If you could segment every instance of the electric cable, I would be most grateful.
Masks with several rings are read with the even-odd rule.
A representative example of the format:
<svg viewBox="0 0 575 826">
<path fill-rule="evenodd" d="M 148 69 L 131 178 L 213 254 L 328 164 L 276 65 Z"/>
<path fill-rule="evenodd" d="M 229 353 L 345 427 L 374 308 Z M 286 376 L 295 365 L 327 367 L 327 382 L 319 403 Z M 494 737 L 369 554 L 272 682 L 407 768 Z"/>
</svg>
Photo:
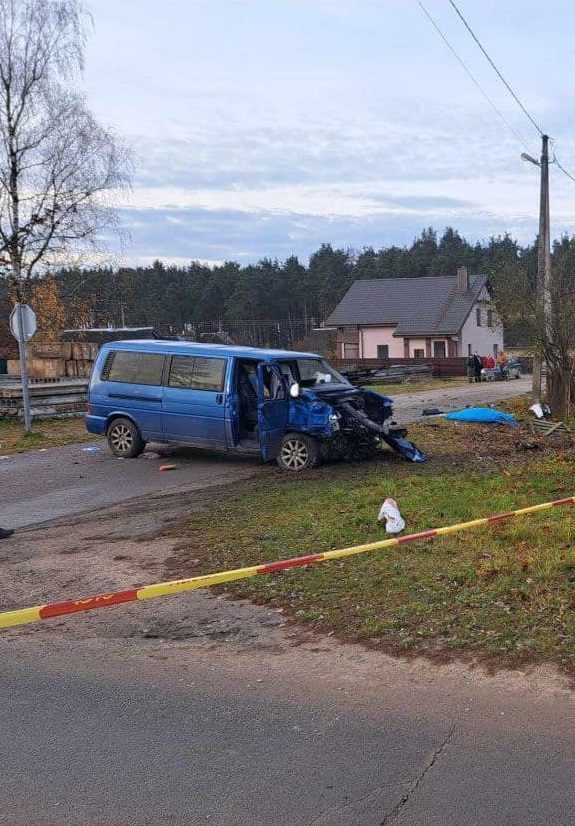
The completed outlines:
<svg viewBox="0 0 575 826">
<path fill-rule="evenodd" d="M 418 4 L 437 32 L 466 73 L 500 119 L 513 135 L 529 153 L 529 148 L 522 138 L 510 124 L 491 99 L 479 83 L 471 71 L 452 45 L 435 20 L 428 11 L 421 0 L 418 0 Z"/>
<path fill-rule="evenodd" d="M 449 2 L 461 20 L 473 39 L 513 98 L 540 135 L 545 134 L 541 128 L 530 114 L 501 72 L 488 53 L 453 0 L 449 0 Z"/>
</svg>

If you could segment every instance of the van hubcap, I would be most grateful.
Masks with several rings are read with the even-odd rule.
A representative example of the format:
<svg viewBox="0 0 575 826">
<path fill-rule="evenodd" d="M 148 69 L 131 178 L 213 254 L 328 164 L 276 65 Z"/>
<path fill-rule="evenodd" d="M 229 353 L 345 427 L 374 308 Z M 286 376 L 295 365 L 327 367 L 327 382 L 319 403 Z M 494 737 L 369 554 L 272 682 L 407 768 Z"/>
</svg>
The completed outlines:
<svg viewBox="0 0 575 826">
<path fill-rule="evenodd" d="M 120 424 L 113 427 L 110 434 L 110 440 L 113 448 L 119 452 L 125 453 L 129 451 L 133 444 L 133 436 L 131 430 L 126 425 Z"/>
<path fill-rule="evenodd" d="M 293 439 L 286 442 L 282 447 L 281 454 L 282 464 L 287 468 L 294 470 L 298 470 L 304 468 L 308 461 L 308 449 L 305 443 L 301 441 Z"/>
</svg>

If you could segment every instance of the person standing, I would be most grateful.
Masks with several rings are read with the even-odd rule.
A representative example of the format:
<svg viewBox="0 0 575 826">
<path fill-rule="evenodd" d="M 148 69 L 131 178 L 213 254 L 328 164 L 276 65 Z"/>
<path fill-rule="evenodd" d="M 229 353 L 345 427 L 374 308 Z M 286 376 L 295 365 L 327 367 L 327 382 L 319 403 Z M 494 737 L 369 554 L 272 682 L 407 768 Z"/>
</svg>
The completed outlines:
<svg viewBox="0 0 575 826">
<path fill-rule="evenodd" d="M 488 355 L 484 360 L 484 367 L 487 369 L 493 369 L 495 366 L 495 361 L 493 357 L 494 356 Z"/>
<path fill-rule="evenodd" d="M 476 351 L 473 356 L 474 362 L 474 374 L 475 382 L 481 382 L 482 359 Z"/>
<path fill-rule="evenodd" d="M 475 359 L 474 355 L 470 355 L 466 363 L 468 382 L 473 384 L 475 376 Z"/>
</svg>

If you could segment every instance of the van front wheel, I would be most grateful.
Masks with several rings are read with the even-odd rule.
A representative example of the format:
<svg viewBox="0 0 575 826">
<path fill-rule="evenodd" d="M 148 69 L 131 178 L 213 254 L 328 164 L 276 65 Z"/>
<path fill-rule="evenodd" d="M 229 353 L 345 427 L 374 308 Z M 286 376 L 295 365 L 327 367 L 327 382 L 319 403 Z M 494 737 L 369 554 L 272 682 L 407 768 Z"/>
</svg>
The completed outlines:
<svg viewBox="0 0 575 826">
<path fill-rule="evenodd" d="M 295 433 L 288 433 L 283 437 L 278 455 L 276 460 L 281 469 L 297 472 L 315 467 L 319 461 L 319 447 L 316 440 L 303 434 Z"/>
<path fill-rule="evenodd" d="M 143 452 L 145 445 L 135 424 L 127 418 L 117 418 L 112 421 L 107 430 L 107 439 L 110 450 L 115 456 L 123 458 L 135 458 Z"/>
</svg>

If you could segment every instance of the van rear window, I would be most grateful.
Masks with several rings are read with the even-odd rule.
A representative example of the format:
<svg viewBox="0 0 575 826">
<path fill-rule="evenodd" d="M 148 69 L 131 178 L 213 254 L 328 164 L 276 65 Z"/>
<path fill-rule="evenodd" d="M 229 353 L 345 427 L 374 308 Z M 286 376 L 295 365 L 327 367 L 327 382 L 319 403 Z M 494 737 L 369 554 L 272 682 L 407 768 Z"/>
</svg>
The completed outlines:
<svg viewBox="0 0 575 826">
<path fill-rule="evenodd" d="M 160 354 L 126 351 L 116 351 L 108 354 L 101 375 L 102 380 L 132 384 L 151 385 L 161 386 L 164 361 L 164 356 Z"/>
<path fill-rule="evenodd" d="M 210 358 L 190 356 L 173 356 L 171 364 L 169 382 L 170 387 L 220 392 L 223 390 L 226 364 L 226 360 L 219 358 Z"/>
</svg>

